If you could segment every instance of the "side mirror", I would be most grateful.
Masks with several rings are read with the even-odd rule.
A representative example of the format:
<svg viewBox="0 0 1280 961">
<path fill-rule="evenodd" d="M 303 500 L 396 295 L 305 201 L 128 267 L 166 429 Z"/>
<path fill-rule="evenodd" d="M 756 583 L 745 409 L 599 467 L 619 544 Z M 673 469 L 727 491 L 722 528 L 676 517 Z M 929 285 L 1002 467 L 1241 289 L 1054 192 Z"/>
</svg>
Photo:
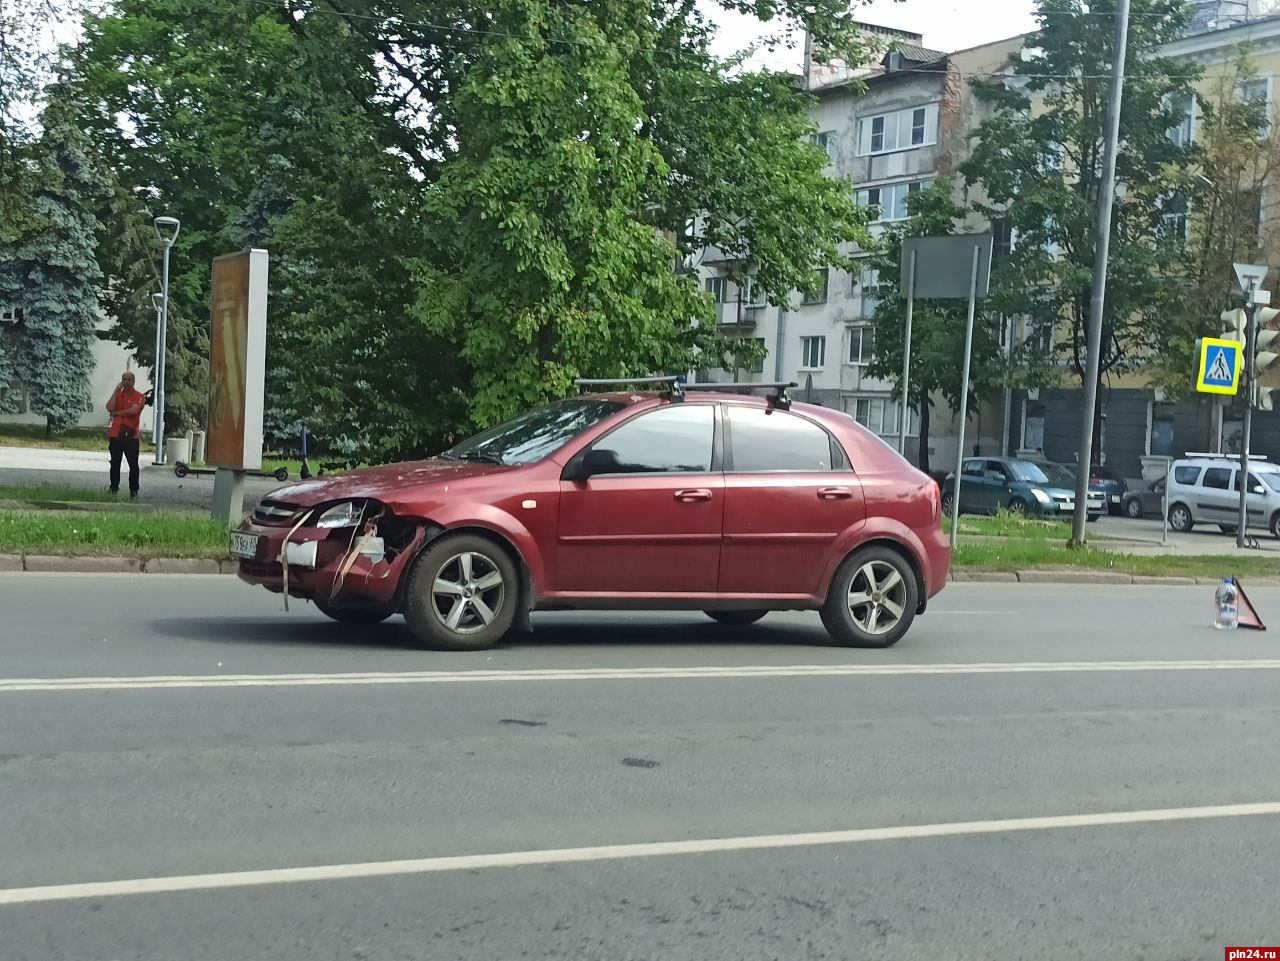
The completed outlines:
<svg viewBox="0 0 1280 961">
<path fill-rule="evenodd" d="M 591 448 L 577 455 L 566 467 L 562 474 L 562 479 L 570 481 L 584 481 L 595 475 L 614 472 L 617 470 L 617 455 L 612 451 L 595 448 Z"/>
</svg>

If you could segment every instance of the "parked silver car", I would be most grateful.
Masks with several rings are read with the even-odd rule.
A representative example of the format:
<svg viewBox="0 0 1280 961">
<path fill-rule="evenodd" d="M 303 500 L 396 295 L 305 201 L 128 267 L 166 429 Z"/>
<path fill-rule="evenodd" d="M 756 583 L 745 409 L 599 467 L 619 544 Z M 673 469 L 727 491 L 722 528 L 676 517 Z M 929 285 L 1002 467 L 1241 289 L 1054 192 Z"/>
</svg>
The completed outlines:
<svg viewBox="0 0 1280 961">
<path fill-rule="evenodd" d="M 1169 525 L 1177 532 L 1188 532 L 1197 524 L 1215 524 L 1225 533 L 1234 533 L 1238 525 L 1240 471 L 1237 459 L 1224 457 L 1183 458 L 1173 462 L 1169 483 Z M 1273 536 L 1280 538 L 1280 466 L 1266 462 L 1251 462 L 1249 466 L 1249 485 L 1247 497 L 1247 528 L 1268 530 Z"/>
</svg>

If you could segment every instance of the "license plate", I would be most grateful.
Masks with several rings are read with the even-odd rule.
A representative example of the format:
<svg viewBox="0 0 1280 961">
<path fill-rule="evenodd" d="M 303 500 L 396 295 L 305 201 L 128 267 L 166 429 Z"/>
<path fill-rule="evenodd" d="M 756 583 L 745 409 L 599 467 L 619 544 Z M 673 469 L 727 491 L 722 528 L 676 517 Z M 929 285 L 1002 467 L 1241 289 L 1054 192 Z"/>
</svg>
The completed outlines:
<svg viewBox="0 0 1280 961">
<path fill-rule="evenodd" d="M 1118 495 L 1111 495 L 1110 499 L 1113 504 L 1119 504 L 1122 498 Z"/>
<path fill-rule="evenodd" d="M 257 555 L 260 537 L 254 534 L 233 531 L 230 535 L 230 555 L 247 559 L 255 559 Z"/>
</svg>

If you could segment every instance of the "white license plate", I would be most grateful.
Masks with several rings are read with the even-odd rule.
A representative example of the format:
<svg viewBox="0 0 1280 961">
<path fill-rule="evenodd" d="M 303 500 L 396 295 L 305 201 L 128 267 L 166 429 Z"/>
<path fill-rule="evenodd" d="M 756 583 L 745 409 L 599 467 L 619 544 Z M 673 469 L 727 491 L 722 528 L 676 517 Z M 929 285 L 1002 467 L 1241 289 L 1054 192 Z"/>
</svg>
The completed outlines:
<svg viewBox="0 0 1280 961">
<path fill-rule="evenodd" d="M 247 559 L 255 559 L 258 553 L 259 535 L 233 531 L 230 535 L 230 555 Z"/>
<path fill-rule="evenodd" d="M 1118 495 L 1111 495 L 1110 499 L 1112 503 L 1117 504 L 1121 503 L 1121 497 Z"/>
</svg>

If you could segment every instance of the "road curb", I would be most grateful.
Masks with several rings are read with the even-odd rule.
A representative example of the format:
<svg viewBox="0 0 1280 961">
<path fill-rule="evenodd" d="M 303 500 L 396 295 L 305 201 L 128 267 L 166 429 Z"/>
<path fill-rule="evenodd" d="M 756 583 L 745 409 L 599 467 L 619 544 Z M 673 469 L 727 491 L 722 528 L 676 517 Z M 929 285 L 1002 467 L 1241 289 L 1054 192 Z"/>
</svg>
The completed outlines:
<svg viewBox="0 0 1280 961">
<path fill-rule="evenodd" d="M 137 573 L 142 571 L 142 562 L 137 558 L 123 557 L 30 555 L 24 555 L 24 570 L 32 572 L 68 573 Z"/>
<path fill-rule="evenodd" d="M 206 559 L 152 558 L 143 564 L 143 572 L 150 574 L 218 574 L 222 573 L 219 560 Z"/>
<path fill-rule="evenodd" d="M 21 571 L 24 569 L 23 564 L 23 559 L 21 555 L 0 554 L 0 571 L 6 572 Z"/>
</svg>

